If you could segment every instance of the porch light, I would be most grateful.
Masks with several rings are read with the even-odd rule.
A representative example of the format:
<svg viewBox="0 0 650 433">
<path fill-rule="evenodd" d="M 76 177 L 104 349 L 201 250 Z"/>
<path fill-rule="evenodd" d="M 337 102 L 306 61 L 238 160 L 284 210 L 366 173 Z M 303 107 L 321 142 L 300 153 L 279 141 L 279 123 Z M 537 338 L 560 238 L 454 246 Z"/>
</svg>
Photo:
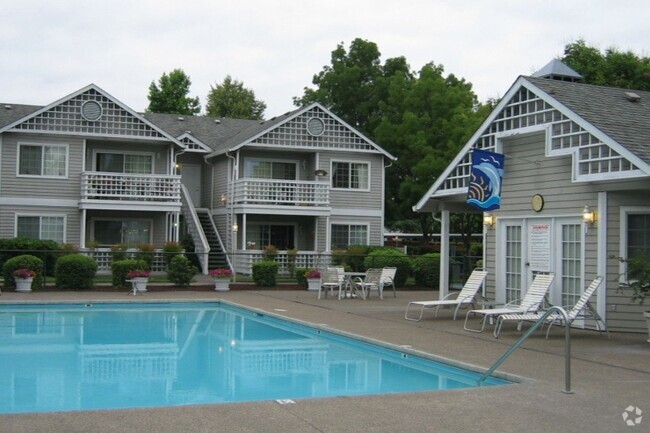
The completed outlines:
<svg viewBox="0 0 650 433">
<path fill-rule="evenodd" d="M 582 221 L 588 224 L 594 224 L 595 220 L 596 220 L 596 216 L 594 211 L 591 211 L 587 205 L 586 204 L 584 208 L 582 211 Z"/>
<path fill-rule="evenodd" d="M 494 222 L 494 217 L 492 214 L 486 213 L 483 217 L 483 224 L 489 228 L 493 226 L 495 221 Z"/>
<path fill-rule="evenodd" d="M 220 198 L 220 201 L 222 205 L 226 205 L 227 201 L 227 196 L 224 194 L 222 194 Z"/>
<path fill-rule="evenodd" d="M 232 227 L 232 231 L 234 232 L 238 232 L 239 229 L 238 224 L 233 224 Z"/>
</svg>

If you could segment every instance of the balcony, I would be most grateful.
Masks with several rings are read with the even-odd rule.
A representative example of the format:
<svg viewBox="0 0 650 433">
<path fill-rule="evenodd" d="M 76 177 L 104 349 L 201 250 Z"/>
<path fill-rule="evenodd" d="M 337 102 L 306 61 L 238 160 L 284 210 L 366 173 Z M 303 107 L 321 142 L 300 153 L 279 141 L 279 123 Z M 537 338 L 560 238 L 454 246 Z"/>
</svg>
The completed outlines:
<svg viewBox="0 0 650 433">
<path fill-rule="evenodd" d="M 180 191 L 181 179 L 180 175 L 104 173 L 103 172 L 84 172 L 81 176 L 81 195 L 80 208 L 93 209 L 108 209 L 145 210 L 180 211 L 181 197 Z"/>
<path fill-rule="evenodd" d="M 291 206 L 294 208 L 299 207 L 321 208 L 321 212 L 325 207 L 329 210 L 330 203 L 329 196 L 329 184 L 325 182 L 311 181 L 278 180 L 266 179 L 255 179 L 247 178 L 236 181 L 234 192 L 234 205 L 241 205 Z"/>
</svg>

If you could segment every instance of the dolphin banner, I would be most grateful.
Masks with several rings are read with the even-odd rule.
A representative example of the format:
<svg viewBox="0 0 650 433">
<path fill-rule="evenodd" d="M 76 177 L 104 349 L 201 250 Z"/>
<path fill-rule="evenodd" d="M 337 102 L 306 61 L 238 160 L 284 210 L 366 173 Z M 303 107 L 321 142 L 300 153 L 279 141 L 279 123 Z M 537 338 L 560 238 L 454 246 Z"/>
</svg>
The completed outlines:
<svg viewBox="0 0 650 433">
<path fill-rule="evenodd" d="M 489 211 L 499 209 L 501 202 L 501 188 L 505 155 L 478 149 L 472 150 L 472 165 L 466 203 L 475 207 L 483 211 Z"/>
</svg>

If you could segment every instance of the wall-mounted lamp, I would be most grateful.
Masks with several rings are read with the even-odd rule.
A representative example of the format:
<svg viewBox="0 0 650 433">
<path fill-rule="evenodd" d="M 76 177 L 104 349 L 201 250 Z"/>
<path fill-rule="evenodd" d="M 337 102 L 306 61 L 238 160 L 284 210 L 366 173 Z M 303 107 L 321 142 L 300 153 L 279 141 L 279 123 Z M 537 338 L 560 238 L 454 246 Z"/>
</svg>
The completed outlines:
<svg viewBox="0 0 650 433">
<path fill-rule="evenodd" d="M 232 227 L 232 231 L 234 232 L 238 232 L 239 228 L 237 224 L 233 224 Z"/>
<path fill-rule="evenodd" d="M 227 201 L 227 196 L 224 194 L 222 194 L 220 198 L 220 201 L 222 205 L 226 205 Z"/>
<path fill-rule="evenodd" d="M 596 220 L 596 215 L 594 211 L 590 210 L 588 206 L 586 204 L 582 211 L 582 218 L 583 222 L 584 222 L 591 225 L 592 223 L 593 225 Z"/>
<path fill-rule="evenodd" d="M 315 176 L 327 176 L 327 171 L 325 170 L 319 169 L 314 172 Z"/>
<path fill-rule="evenodd" d="M 483 217 L 483 223 L 485 227 L 491 228 L 494 224 L 495 220 L 493 215 L 488 213 L 485 213 Z"/>
</svg>

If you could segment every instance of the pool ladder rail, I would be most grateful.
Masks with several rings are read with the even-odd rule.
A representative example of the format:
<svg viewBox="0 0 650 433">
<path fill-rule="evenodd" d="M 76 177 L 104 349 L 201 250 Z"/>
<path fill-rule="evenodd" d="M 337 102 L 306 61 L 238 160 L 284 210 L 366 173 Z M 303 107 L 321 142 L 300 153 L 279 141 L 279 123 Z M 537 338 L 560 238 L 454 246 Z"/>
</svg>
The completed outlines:
<svg viewBox="0 0 650 433">
<path fill-rule="evenodd" d="M 570 339 L 570 327 L 567 313 L 562 307 L 556 306 L 551 306 L 506 352 L 478 379 L 477 384 L 479 386 L 517 349 L 521 346 L 521 345 L 538 327 L 542 326 L 549 315 L 555 312 L 559 313 L 563 317 L 565 325 L 565 339 L 564 344 L 565 366 L 565 389 L 561 392 L 568 394 L 572 394 L 571 387 L 571 362 Z"/>
</svg>

